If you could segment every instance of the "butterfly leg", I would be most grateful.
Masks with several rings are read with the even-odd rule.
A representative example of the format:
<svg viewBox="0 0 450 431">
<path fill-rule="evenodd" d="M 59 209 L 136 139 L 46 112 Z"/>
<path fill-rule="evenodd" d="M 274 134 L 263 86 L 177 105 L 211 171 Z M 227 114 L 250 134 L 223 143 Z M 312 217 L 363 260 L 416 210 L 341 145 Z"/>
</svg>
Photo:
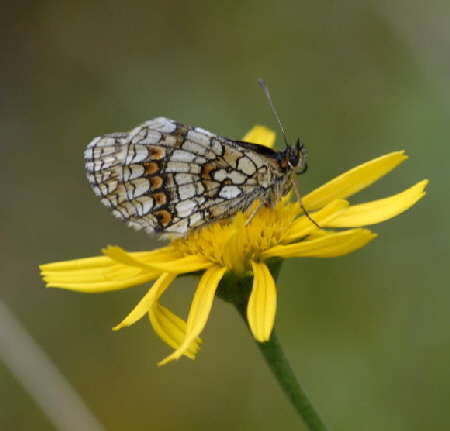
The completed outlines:
<svg viewBox="0 0 450 431">
<path fill-rule="evenodd" d="M 306 209 L 303 204 L 302 198 L 300 193 L 298 185 L 295 179 L 292 180 L 292 185 L 297 198 L 300 206 L 303 211 L 304 215 L 318 228 L 320 229 L 320 225 L 311 217 Z"/>
<path fill-rule="evenodd" d="M 263 204 L 263 202 L 260 202 L 253 212 L 250 215 L 245 224 L 245 226 L 247 226 L 259 210 Z"/>
</svg>

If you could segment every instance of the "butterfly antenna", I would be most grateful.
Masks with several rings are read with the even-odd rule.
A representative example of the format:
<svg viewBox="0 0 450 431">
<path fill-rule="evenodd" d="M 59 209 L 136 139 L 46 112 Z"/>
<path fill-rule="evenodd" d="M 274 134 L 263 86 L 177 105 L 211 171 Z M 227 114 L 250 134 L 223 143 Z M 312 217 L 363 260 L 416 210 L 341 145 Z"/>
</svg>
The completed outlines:
<svg viewBox="0 0 450 431">
<path fill-rule="evenodd" d="M 258 83 L 261 87 L 266 97 L 273 112 L 275 116 L 283 136 L 284 141 L 286 146 L 288 147 L 290 146 L 287 140 L 283 125 L 281 121 L 277 111 L 274 105 L 268 88 L 264 80 L 260 78 L 259 77 L 258 82 Z"/>
<path fill-rule="evenodd" d="M 286 147 L 290 147 L 286 137 L 285 131 L 278 114 L 273 103 L 269 90 L 264 80 L 260 78 L 258 79 L 258 83 L 261 87 L 264 93 L 275 116 L 281 130 Z M 292 182 L 293 188 L 300 206 L 304 214 L 316 227 L 320 229 L 320 225 L 312 218 L 304 206 L 297 182 L 293 179 Z"/>
</svg>

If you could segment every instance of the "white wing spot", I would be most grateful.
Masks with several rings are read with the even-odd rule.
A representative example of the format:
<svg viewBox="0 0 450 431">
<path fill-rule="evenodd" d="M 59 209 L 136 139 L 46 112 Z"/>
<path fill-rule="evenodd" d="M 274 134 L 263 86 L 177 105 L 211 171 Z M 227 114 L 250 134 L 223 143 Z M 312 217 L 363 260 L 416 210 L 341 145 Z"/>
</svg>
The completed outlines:
<svg viewBox="0 0 450 431">
<path fill-rule="evenodd" d="M 178 187 L 178 193 L 180 197 L 181 200 L 184 200 L 189 199 L 195 196 L 196 192 L 194 184 L 187 184 Z"/>
<path fill-rule="evenodd" d="M 181 162 L 192 163 L 195 159 L 196 158 L 195 154 L 182 150 L 175 150 L 170 157 L 171 162 Z"/>
<path fill-rule="evenodd" d="M 236 186 L 231 185 L 231 186 L 223 186 L 219 193 L 219 196 L 225 199 L 232 199 L 240 195 L 242 192 L 240 188 Z"/>
<path fill-rule="evenodd" d="M 178 217 L 184 218 L 188 217 L 193 213 L 197 206 L 196 202 L 192 200 L 188 201 L 185 201 L 179 202 L 176 206 L 177 213 Z"/>
<path fill-rule="evenodd" d="M 247 157 L 242 157 L 238 162 L 237 168 L 245 174 L 245 175 L 250 176 L 254 174 L 256 170 L 256 167 L 252 161 Z"/>
</svg>

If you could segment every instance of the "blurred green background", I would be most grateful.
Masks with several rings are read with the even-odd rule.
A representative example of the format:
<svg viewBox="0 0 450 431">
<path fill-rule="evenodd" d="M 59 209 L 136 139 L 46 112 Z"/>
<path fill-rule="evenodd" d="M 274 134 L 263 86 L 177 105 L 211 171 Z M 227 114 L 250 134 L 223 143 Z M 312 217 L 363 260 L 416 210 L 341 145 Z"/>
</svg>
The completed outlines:
<svg viewBox="0 0 450 431">
<path fill-rule="evenodd" d="M 5 304 L 68 380 L 107 430 L 305 430 L 270 374 L 240 318 L 231 307 L 217 300 L 203 337 L 203 349 L 195 362 L 184 359 L 159 369 L 155 364 L 171 351 L 153 333 L 146 319 L 115 334 L 111 330 L 134 306 L 149 286 L 111 293 L 87 295 L 62 290 L 45 290 L 37 264 L 97 255 L 106 244 L 117 244 L 128 250 L 147 250 L 162 244 L 154 238 L 126 227 L 110 215 L 91 191 L 84 174 L 83 149 L 94 136 L 129 129 L 160 114 L 232 138 L 240 138 L 256 123 L 278 128 L 256 80 L 265 77 L 290 139 L 300 136 L 309 149 L 309 172 L 299 179 L 303 194 L 355 165 L 394 150 L 405 149 L 411 159 L 352 201 L 360 202 L 396 193 L 424 178 L 431 179 L 427 197 L 407 213 L 373 228 L 380 236 L 367 247 L 349 256 L 329 260 L 307 259 L 286 261 L 279 282 L 279 302 L 276 327 L 294 368 L 326 420 L 334 430 L 450 430 L 450 338 L 449 239 L 450 39 L 450 3 L 443 1 L 297 1 L 249 0 L 224 2 L 180 1 L 2 2 L 1 129 L 1 295 Z M 0 428 L 4 430 L 51 430 L 55 428 L 7 366 L 1 366 Z M 163 303 L 185 316 L 196 280 L 183 279 L 168 291 Z"/>
</svg>

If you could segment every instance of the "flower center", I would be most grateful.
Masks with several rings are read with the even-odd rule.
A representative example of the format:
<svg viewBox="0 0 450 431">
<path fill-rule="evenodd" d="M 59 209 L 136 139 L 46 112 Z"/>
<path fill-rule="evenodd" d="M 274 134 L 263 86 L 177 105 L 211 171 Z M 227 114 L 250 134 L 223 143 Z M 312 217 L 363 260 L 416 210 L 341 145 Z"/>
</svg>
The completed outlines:
<svg viewBox="0 0 450 431">
<path fill-rule="evenodd" d="M 171 244 L 183 255 L 199 255 L 220 266 L 224 266 L 236 273 L 247 272 L 251 266 L 250 261 L 259 261 L 261 252 L 281 243 L 288 233 L 290 225 L 299 212 L 298 204 L 287 202 L 287 198 L 283 198 L 273 209 L 261 205 L 248 224 L 248 219 L 257 207 L 257 201 L 245 214 L 239 213 L 232 219 L 213 224 L 194 232 L 187 237 L 174 240 Z"/>
</svg>

